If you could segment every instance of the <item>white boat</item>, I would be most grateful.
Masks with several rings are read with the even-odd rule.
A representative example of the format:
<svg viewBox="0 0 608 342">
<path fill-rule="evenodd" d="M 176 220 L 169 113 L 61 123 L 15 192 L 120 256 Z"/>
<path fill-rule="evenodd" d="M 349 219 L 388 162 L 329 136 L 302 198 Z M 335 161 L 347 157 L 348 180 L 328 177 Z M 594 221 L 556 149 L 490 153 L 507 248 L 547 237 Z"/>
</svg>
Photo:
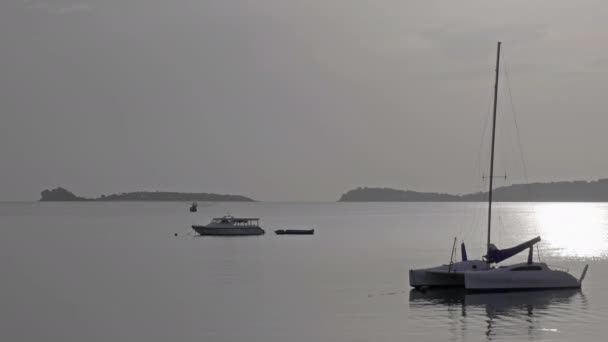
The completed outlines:
<svg viewBox="0 0 608 342">
<path fill-rule="evenodd" d="M 454 247 L 449 265 L 413 270 L 409 272 L 410 285 L 416 288 L 427 287 L 464 286 L 467 290 L 482 291 L 507 290 L 542 289 L 569 288 L 580 288 L 588 268 L 587 264 L 579 280 L 566 271 L 552 270 L 544 263 L 532 261 L 532 246 L 540 241 L 540 237 L 533 239 L 511 248 L 501 250 L 491 243 L 491 227 L 495 140 L 496 124 L 496 115 L 501 43 L 498 41 L 496 62 L 493 111 L 490 169 L 488 199 L 487 248 L 487 253 L 482 260 L 467 260 L 464 242 L 462 246 L 462 261 L 453 263 Z M 492 265 L 503 261 L 521 252 L 529 247 L 528 262 L 496 268 Z"/>
<path fill-rule="evenodd" d="M 266 232 L 259 226 L 259 218 L 237 218 L 230 215 L 228 215 L 218 218 L 213 218 L 209 224 L 205 225 L 193 225 L 192 227 L 194 231 L 201 235 L 226 236 L 260 235 L 264 234 Z"/>
<path fill-rule="evenodd" d="M 540 241 L 540 237 L 536 237 L 519 245 L 505 249 L 498 249 L 493 244 L 489 244 L 488 251 L 482 260 L 468 260 L 464 243 L 461 246 L 462 261 L 456 262 L 435 267 L 410 270 L 409 275 L 410 286 L 417 288 L 426 287 L 465 287 L 465 273 L 480 273 L 480 271 L 489 271 L 494 269 L 493 265 L 509 258 L 531 247 Z"/>
<path fill-rule="evenodd" d="M 496 63 L 493 110 L 492 137 L 491 147 L 490 170 L 488 198 L 487 248 L 487 253 L 482 260 L 468 260 L 464 243 L 461 246 L 462 261 L 456 262 L 452 262 L 454 254 L 454 246 L 452 250 L 452 257 L 449 264 L 434 267 L 418 269 L 413 269 L 409 271 L 409 278 L 410 286 L 417 288 L 426 287 L 465 287 L 464 274 L 469 272 L 480 273 L 493 269 L 492 264 L 501 262 L 530 247 L 541 240 L 539 237 L 523 243 L 517 246 L 507 249 L 500 250 L 494 246 L 491 242 L 492 190 L 493 192 L 494 164 L 494 155 L 496 124 L 496 116 L 500 58 L 500 49 L 501 43 L 498 41 Z"/>
<path fill-rule="evenodd" d="M 521 290 L 555 289 L 562 288 L 580 288 L 587 271 L 589 265 L 586 265 L 581 276 L 578 280 L 566 270 L 554 270 L 548 267 L 545 263 L 539 262 L 533 262 L 533 248 L 530 244 L 528 259 L 527 263 L 522 263 L 491 269 L 484 272 L 464 272 L 464 285 L 467 290 L 476 291 L 498 291 Z M 492 137 L 492 152 L 490 172 L 490 180 L 489 200 L 491 209 L 494 148 L 494 139 L 496 116 L 496 92 L 498 85 L 497 81 L 495 88 L 494 117 Z M 496 249 L 490 243 L 489 239 L 491 210 L 490 210 L 488 224 L 488 253 L 487 257 L 492 255 L 496 256 Z M 498 68 L 500 55 L 500 43 L 499 41 L 497 59 L 496 78 L 498 81 Z"/>
</svg>

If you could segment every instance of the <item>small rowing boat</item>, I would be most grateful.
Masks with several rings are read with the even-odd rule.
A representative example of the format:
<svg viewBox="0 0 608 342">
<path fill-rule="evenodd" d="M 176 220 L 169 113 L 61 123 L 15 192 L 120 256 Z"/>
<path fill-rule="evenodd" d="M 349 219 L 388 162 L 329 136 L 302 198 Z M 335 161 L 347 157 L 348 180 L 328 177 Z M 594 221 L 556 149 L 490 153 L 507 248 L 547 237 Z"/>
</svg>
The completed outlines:
<svg viewBox="0 0 608 342">
<path fill-rule="evenodd" d="M 274 232 L 278 235 L 313 235 L 314 233 L 314 229 L 286 229 L 284 230 L 277 230 Z"/>
</svg>

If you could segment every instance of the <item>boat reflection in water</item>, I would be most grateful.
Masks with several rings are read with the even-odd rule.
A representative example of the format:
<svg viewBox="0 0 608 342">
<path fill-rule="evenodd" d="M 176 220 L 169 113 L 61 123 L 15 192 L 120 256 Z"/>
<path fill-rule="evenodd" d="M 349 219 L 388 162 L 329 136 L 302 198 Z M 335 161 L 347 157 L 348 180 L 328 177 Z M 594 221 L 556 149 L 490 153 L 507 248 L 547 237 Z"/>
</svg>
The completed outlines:
<svg viewBox="0 0 608 342">
<path fill-rule="evenodd" d="M 570 314 L 585 311 L 587 304 L 581 289 L 562 289 L 527 291 L 480 293 L 472 293 L 460 288 L 443 289 L 437 288 L 423 291 L 412 289 L 409 294 L 410 310 L 414 311 L 421 310 L 425 311 L 431 309 L 435 316 L 444 308 L 451 323 L 460 326 L 453 331 L 459 331 L 463 339 L 467 340 L 470 334 L 476 334 L 476 330 L 484 333 L 488 341 L 498 337 L 509 337 L 514 338 L 520 334 L 537 337 L 544 334 L 559 333 L 559 321 L 569 321 L 573 318 Z"/>
</svg>

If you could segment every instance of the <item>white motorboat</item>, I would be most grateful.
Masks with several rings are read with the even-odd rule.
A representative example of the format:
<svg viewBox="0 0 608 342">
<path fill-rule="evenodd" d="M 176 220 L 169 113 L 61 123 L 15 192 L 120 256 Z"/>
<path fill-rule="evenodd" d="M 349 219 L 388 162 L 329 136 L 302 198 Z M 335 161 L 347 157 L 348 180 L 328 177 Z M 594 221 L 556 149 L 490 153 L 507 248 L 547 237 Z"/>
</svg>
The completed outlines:
<svg viewBox="0 0 608 342">
<path fill-rule="evenodd" d="M 202 235 L 225 236 L 261 235 L 266 232 L 259 226 L 259 218 L 237 218 L 230 215 L 227 215 L 219 218 L 213 218 L 209 224 L 205 225 L 193 225 L 192 227 L 198 234 Z"/>
<path fill-rule="evenodd" d="M 464 287 L 464 274 L 469 272 L 478 273 L 488 271 L 492 269 L 492 264 L 498 263 L 507 259 L 539 242 L 540 238 L 536 238 L 511 248 L 502 250 L 498 249 L 491 242 L 491 228 L 492 202 L 494 170 L 494 154 L 496 126 L 496 116 L 500 58 L 500 51 L 501 43 L 498 41 L 496 63 L 494 93 L 491 149 L 488 206 L 487 241 L 487 253 L 482 260 L 468 260 L 464 243 L 461 246 L 462 261 L 457 262 L 453 262 L 454 250 L 455 244 L 452 250 L 452 256 L 449 264 L 445 264 L 440 266 L 420 269 L 413 269 L 409 271 L 409 278 L 410 286 L 417 288 L 426 287 Z"/>
</svg>

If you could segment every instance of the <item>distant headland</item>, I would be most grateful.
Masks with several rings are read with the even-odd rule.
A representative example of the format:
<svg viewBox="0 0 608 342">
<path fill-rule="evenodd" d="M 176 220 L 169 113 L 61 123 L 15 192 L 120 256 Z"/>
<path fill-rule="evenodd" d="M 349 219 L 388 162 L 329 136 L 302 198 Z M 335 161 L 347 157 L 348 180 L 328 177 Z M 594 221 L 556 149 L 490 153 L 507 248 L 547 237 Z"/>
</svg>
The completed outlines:
<svg viewBox="0 0 608 342">
<path fill-rule="evenodd" d="M 209 193 L 191 193 L 169 192 L 150 192 L 146 191 L 122 193 L 117 194 L 105 195 L 95 198 L 87 198 L 78 196 L 62 187 L 59 187 L 54 189 L 41 191 L 41 201 L 181 201 L 220 202 L 227 202 L 231 201 L 242 202 L 254 202 L 254 200 L 245 196 L 235 195 L 229 195 Z"/>
<path fill-rule="evenodd" d="M 496 188 L 493 192 L 493 200 L 499 202 L 608 202 L 608 179 L 602 179 L 595 181 L 568 181 L 544 183 L 517 184 Z M 360 187 L 342 194 L 338 202 L 470 202 L 487 201 L 488 192 L 482 192 L 460 195 L 442 193 L 424 192 L 386 188 L 376 188 Z"/>
</svg>

